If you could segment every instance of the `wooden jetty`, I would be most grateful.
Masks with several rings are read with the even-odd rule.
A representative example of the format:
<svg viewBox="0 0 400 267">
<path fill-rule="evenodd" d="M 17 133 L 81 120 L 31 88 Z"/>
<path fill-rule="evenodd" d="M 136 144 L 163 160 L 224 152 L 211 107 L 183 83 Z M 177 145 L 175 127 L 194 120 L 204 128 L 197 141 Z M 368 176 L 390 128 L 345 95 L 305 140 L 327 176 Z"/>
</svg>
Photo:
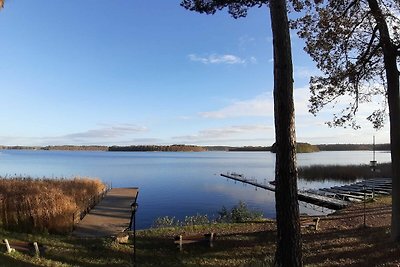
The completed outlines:
<svg viewBox="0 0 400 267">
<path fill-rule="evenodd" d="M 231 174 L 220 174 L 221 176 L 237 181 L 255 186 L 266 190 L 273 191 L 273 192 L 275 191 L 275 187 L 267 185 L 260 184 L 254 179 L 248 179 L 243 176 L 244 175 L 238 174 L 233 173 Z"/>
<path fill-rule="evenodd" d="M 389 178 L 376 178 L 354 183 L 349 185 L 335 186 L 329 188 L 302 190 L 298 190 L 298 199 L 301 201 L 323 207 L 336 210 L 344 208 L 353 202 L 357 202 L 372 198 L 376 195 L 390 195 L 391 193 L 392 180 Z M 219 174 L 222 176 L 246 184 L 254 185 L 253 186 L 274 192 L 275 190 L 274 182 L 270 182 L 271 185 L 262 184 L 258 183 L 256 179 L 248 179 L 243 174 L 231 173 Z"/>
<path fill-rule="evenodd" d="M 75 229 L 72 234 L 76 236 L 85 237 L 93 237 L 112 236 L 124 231 L 129 225 L 131 218 L 132 211 L 131 210 L 131 204 L 136 202 L 138 194 L 138 188 L 112 188 L 107 194 L 101 202 L 97 205 L 77 224 Z"/>
</svg>

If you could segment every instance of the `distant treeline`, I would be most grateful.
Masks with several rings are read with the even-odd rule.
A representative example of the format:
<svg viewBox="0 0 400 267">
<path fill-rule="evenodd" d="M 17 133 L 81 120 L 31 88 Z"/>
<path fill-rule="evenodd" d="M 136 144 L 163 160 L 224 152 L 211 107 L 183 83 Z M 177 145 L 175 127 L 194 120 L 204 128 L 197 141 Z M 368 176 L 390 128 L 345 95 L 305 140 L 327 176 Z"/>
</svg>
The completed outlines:
<svg viewBox="0 0 400 267">
<path fill-rule="evenodd" d="M 26 146 L 0 146 L 0 149 L 5 150 L 7 149 L 12 150 L 40 150 L 41 148 L 42 147 Z"/>
<path fill-rule="evenodd" d="M 60 145 L 58 146 L 46 146 L 42 147 L 38 146 L 0 146 L 0 150 L 62 150 L 81 151 L 108 151 L 109 147 L 107 146 L 101 146 L 95 145 L 87 146 L 67 145 Z"/>
<path fill-rule="evenodd" d="M 202 146 L 179 144 L 172 145 L 141 145 L 119 146 L 108 146 L 92 145 L 84 146 L 70 145 L 48 146 L 41 147 L 37 146 L 0 146 L 0 149 L 31 150 L 59 150 L 82 151 L 138 151 L 142 152 L 149 151 L 172 152 L 192 152 L 215 151 L 247 152 L 267 151 L 276 152 L 276 147 L 274 143 L 272 146 L 246 146 L 242 147 L 226 146 Z M 297 145 L 297 153 L 305 153 L 323 151 L 341 151 L 364 150 L 373 150 L 373 144 L 326 144 L 312 145 L 308 143 L 303 143 L 299 142 Z M 390 144 L 379 144 L 375 145 L 375 150 L 390 150 Z"/>
<path fill-rule="evenodd" d="M 44 150 L 62 150 L 81 151 L 108 151 L 109 149 L 109 147 L 105 146 L 95 146 L 97 145 L 89 146 L 82 146 L 66 145 L 63 145 L 59 146 L 50 146 L 42 147 L 39 149 Z"/>
<path fill-rule="evenodd" d="M 373 145 L 371 144 L 321 144 L 317 145 L 320 150 L 321 151 L 342 151 L 361 150 L 373 150 Z M 376 144 L 375 147 L 376 150 L 390 150 L 390 144 Z"/>
<path fill-rule="evenodd" d="M 251 151 L 255 152 L 260 151 L 271 151 L 271 147 L 259 146 L 247 146 L 243 147 L 231 147 L 226 151 L 239 151 L 237 152 L 243 151 L 247 151 L 251 152 Z"/>
<path fill-rule="evenodd" d="M 108 148 L 108 151 L 150 151 L 171 152 L 199 152 L 206 151 L 208 150 L 204 147 L 200 146 L 188 145 L 168 145 L 164 146 L 154 145 L 135 145 L 131 146 L 112 146 Z"/>
<path fill-rule="evenodd" d="M 316 152 L 320 151 L 319 147 L 315 145 L 312 145 L 308 143 L 303 143 L 300 142 L 296 143 L 296 149 L 297 153 L 307 153 Z M 274 153 L 278 152 L 277 151 L 276 143 L 274 143 L 271 148 L 271 152 Z"/>
</svg>

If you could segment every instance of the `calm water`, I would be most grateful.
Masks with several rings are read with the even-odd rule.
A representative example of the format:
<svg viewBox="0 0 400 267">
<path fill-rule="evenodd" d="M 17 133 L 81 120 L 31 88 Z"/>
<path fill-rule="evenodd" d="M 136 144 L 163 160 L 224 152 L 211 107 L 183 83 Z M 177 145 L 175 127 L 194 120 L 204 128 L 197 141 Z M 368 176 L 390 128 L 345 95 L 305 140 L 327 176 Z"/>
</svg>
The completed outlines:
<svg viewBox="0 0 400 267">
<path fill-rule="evenodd" d="M 241 200 L 246 202 L 250 207 L 262 211 L 265 217 L 275 217 L 274 193 L 226 180 L 218 174 L 228 172 L 242 173 L 249 177 L 257 178 L 261 182 L 274 180 L 274 170 L 275 154 L 267 152 L 126 152 L 80 152 L 58 151 L 31 151 L 1 150 L 0 155 L 0 176 L 12 176 L 19 175 L 35 177 L 68 177 L 80 176 L 97 177 L 115 187 L 139 187 L 140 192 L 138 200 L 139 208 L 137 215 L 138 229 L 150 227 L 155 218 L 162 216 L 174 216 L 179 219 L 183 219 L 185 215 L 206 214 L 214 217 L 223 205 L 230 208 Z M 372 151 L 351 151 L 349 152 L 322 152 L 306 154 L 298 154 L 298 164 L 301 166 L 317 164 L 368 164 L 372 157 Z M 306 182 L 299 179 L 299 188 L 319 188 L 341 183 L 335 182 Z M 386 152 L 377 152 L 376 157 L 378 162 L 390 162 L 390 154 Z M 301 205 L 301 212 L 312 213 L 317 212 Z"/>
</svg>

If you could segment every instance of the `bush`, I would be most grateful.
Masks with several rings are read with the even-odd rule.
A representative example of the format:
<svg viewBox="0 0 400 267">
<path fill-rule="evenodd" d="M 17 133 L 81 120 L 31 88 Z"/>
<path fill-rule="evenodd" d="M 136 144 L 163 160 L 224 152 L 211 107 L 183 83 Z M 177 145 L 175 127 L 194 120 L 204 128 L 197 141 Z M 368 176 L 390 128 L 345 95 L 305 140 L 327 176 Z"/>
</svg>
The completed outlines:
<svg viewBox="0 0 400 267">
<path fill-rule="evenodd" d="M 173 217 L 166 216 L 162 217 L 158 217 L 153 223 L 152 228 L 162 228 L 175 227 L 186 226 L 203 225 L 210 224 L 215 222 L 224 223 L 237 223 L 253 221 L 259 220 L 263 218 L 262 212 L 257 211 L 249 209 L 244 202 L 241 201 L 236 205 L 229 211 L 226 207 L 222 207 L 221 211 L 218 211 L 218 218 L 215 220 L 210 220 L 207 215 L 203 215 L 199 214 L 192 216 L 186 216 L 184 221 L 180 221 Z"/>
<path fill-rule="evenodd" d="M 163 217 L 158 217 L 153 223 L 152 228 L 158 228 L 175 227 L 180 226 L 180 222 L 174 217 L 165 216 Z"/>
<path fill-rule="evenodd" d="M 217 222 L 232 223 L 238 223 L 251 221 L 258 220 L 262 219 L 263 215 L 260 211 L 250 210 L 244 202 L 240 201 L 238 204 L 233 207 L 230 211 L 225 207 L 224 207 L 218 212 L 219 216 L 217 219 Z"/>
<path fill-rule="evenodd" d="M 194 216 L 186 216 L 184 221 L 183 224 L 185 226 L 203 225 L 211 223 L 207 215 L 204 215 L 198 214 Z"/>
<path fill-rule="evenodd" d="M 198 215 L 190 216 L 186 216 L 184 220 L 185 221 L 180 221 L 173 217 L 166 216 L 162 217 L 158 217 L 153 223 L 152 228 L 161 228 L 174 227 L 187 226 L 202 225 L 209 224 L 213 221 L 210 221 L 207 215 L 196 214 Z"/>
</svg>

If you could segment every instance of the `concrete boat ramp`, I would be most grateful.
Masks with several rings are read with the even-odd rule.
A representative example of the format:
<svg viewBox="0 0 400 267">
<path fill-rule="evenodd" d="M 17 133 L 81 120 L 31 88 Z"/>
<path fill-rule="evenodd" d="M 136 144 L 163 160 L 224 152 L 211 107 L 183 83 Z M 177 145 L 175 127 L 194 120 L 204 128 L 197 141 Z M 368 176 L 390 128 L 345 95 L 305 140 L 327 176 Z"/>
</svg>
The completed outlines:
<svg viewBox="0 0 400 267">
<path fill-rule="evenodd" d="M 344 208 L 353 202 L 362 201 L 372 198 L 376 195 L 390 195 L 392 190 L 392 178 L 376 178 L 350 184 L 351 185 L 336 186 L 329 188 L 302 190 L 298 190 L 298 199 L 301 201 L 323 207 L 336 210 Z M 249 184 L 266 190 L 275 191 L 275 186 L 273 186 L 273 182 L 270 183 L 271 185 L 264 183 L 265 184 L 258 183 L 256 179 L 248 179 L 243 174 L 231 173 L 227 173 L 225 174 L 219 174 L 223 177 L 247 184 Z"/>
<path fill-rule="evenodd" d="M 131 208 L 132 203 L 136 202 L 138 194 L 138 188 L 114 188 L 109 191 L 101 202 L 97 205 L 77 224 L 75 229 L 72 233 L 73 235 L 81 237 L 99 237 L 116 235 L 129 227 L 132 213 Z"/>
</svg>

